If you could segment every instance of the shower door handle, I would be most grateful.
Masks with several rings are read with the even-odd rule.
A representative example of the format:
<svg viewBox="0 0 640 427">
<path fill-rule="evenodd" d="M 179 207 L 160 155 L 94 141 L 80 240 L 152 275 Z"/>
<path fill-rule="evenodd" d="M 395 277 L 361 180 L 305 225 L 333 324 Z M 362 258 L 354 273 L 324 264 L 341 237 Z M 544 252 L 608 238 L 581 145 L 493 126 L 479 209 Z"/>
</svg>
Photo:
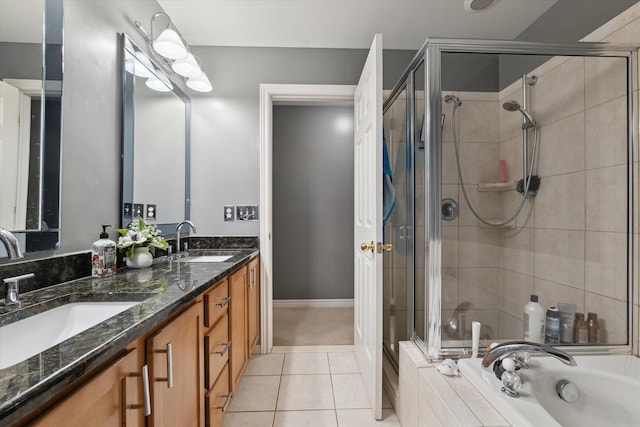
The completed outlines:
<svg viewBox="0 0 640 427">
<path fill-rule="evenodd" d="M 391 252 L 393 249 L 393 244 L 389 243 L 383 244 L 382 242 L 378 242 L 377 245 L 377 252 L 380 254 L 384 252 Z"/>
</svg>

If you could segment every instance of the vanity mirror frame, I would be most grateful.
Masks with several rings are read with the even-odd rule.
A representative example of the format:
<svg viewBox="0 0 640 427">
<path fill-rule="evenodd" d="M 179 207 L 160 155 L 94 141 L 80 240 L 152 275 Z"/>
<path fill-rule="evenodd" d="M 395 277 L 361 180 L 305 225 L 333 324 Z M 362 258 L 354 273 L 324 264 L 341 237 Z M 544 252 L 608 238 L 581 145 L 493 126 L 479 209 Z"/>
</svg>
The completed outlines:
<svg viewBox="0 0 640 427">
<path fill-rule="evenodd" d="M 121 36 L 122 44 L 122 148 L 122 185 L 120 211 L 121 228 L 125 228 L 134 218 L 133 212 L 128 216 L 127 206 L 132 207 L 136 202 L 134 198 L 134 183 L 135 165 L 134 158 L 135 136 L 135 76 L 126 70 L 126 59 L 127 55 L 143 59 L 148 68 L 161 80 L 170 83 L 172 93 L 184 103 L 185 111 L 184 121 L 185 125 L 184 134 L 185 161 L 184 168 L 184 217 L 171 222 L 160 223 L 155 221 L 147 221 L 145 211 L 142 217 L 137 217 L 157 226 L 163 236 L 175 234 L 176 227 L 182 220 L 190 218 L 190 138 L 191 102 L 188 96 L 168 74 L 163 67 L 127 36 L 124 32 Z"/>
<path fill-rule="evenodd" d="M 35 90 L 40 92 L 40 106 L 36 116 L 39 116 L 39 136 L 38 140 L 39 150 L 36 172 L 29 173 L 28 180 L 38 186 L 38 194 L 29 197 L 29 208 L 38 213 L 30 221 L 34 226 L 29 224 L 22 230 L 10 230 L 18 238 L 25 253 L 34 253 L 59 249 L 61 221 L 61 189 L 63 117 L 62 105 L 63 101 L 63 67 L 64 9 L 63 0 L 44 0 L 42 13 L 43 21 L 41 38 L 42 54 L 40 63 L 41 87 Z M 5 251 L 0 251 L 0 261 L 8 259 Z M 2 80 L 22 80 L 19 76 L 14 77 L 8 76 Z M 47 101 L 58 100 L 55 107 Z M 35 200 L 39 201 L 37 206 L 30 204 Z M 46 220 L 47 226 L 42 226 Z"/>
</svg>

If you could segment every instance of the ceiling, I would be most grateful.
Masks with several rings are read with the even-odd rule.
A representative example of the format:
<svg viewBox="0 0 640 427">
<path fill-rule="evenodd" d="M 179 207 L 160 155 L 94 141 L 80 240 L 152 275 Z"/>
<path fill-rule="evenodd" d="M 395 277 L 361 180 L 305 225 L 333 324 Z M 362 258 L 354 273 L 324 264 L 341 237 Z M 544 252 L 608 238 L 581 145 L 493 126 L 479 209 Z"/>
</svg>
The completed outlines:
<svg viewBox="0 0 640 427">
<path fill-rule="evenodd" d="M 521 39 L 541 41 L 576 41 L 639 0 L 497 0 L 484 11 L 467 12 L 464 7 L 464 0 L 158 0 L 190 45 L 339 48 L 368 48 L 375 33 L 383 33 L 385 49 L 418 49 L 428 37 L 482 38 L 487 39 Z"/>
</svg>

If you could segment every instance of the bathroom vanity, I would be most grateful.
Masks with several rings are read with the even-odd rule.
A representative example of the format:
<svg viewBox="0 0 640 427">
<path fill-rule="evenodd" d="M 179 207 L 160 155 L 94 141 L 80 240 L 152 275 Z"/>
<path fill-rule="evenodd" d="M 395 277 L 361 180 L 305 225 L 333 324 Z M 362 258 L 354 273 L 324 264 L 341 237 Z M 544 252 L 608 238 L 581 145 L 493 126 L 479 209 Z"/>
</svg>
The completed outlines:
<svg viewBox="0 0 640 427">
<path fill-rule="evenodd" d="M 0 425 L 68 426 L 88 425 L 219 426 L 258 338 L 259 258 L 257 249 L 201 251 L 206 254 L 232 255 L 224 262 L 191 262 L 198 253 L 179 260 L 156 259 L 152 267 L 138 270 L 127 269 L 107 279 L 85 278 L 57 285 L 23 295 L 22 311 L 46 311 L 50 308 L 78 301 L 126 301 L 138 298 L 134 305 L 82 332 L 20 362 L 0 370 Z M 17 321 L 22 314 L 1 308 L 0 326 Z"/>
</svg>

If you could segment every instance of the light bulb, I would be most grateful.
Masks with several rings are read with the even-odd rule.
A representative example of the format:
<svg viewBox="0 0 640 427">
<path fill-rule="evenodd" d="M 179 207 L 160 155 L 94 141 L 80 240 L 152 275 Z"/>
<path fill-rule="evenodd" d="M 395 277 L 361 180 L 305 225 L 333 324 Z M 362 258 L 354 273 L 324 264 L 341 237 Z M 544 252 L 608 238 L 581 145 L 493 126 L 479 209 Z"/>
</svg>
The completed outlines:
<svg viewBox="0 0 640 427">
<path fill-rule="evenodd" d="M 171 91 L 172 87 L 169 87 L 166 82 L 164 82 L 155 76 L 151 76 L 145 82 L 146 86 L 153 90 L 160 92 L 167 92 Z"/>
</svg>

